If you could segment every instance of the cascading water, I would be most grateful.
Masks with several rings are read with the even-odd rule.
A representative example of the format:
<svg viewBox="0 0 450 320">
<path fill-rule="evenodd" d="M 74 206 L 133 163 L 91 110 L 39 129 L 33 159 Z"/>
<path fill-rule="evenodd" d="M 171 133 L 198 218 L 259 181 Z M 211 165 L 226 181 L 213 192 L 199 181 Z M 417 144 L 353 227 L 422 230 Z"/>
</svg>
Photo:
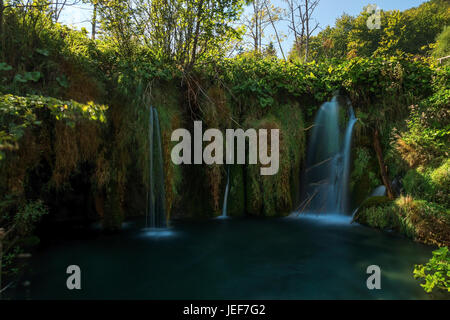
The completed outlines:
<svg viewBox="0 0 450 320">
<path fill-rule="evenodd" d="M 337 97 L 333 97 L 332 101 L 324 103 L 317 113 L 309 142 L 304 180 L 305 182 L 303 189 L 303 201 L 300 207 L 301 212 L 340 213 L 347 213 L 349 209 L 348 198 L 351 146 L 353 127 L 357 120 L 354 115 L 351 105 L 347 102 L 348 106 L 348 122 L 344 131 L 339 124 L 344 117 L 345 105 L 341 103 Z"/>
<path fill-rule="evenodd" d="M 148 203 L 148 208 L 146 220 L 146 227 L 155 228 L 163 228 L 167 226 L 165 204 L 165 192 L 164 179 L 163 162 L 161 141 L 159 120 L 157 110 L 150 106 L 149 119 L 149 134 L 148 138 L 149 144 L 149 180 Z"/>
<path fill-rule="evenodd" d="M 227 218 L 227 206 L 229 190 L 229 189 L 230 169 L 228 165 L 227 168 L 227 181 L 225 189 L 224 198 L 223 203 L 222 214 L 221 218 Z"/>
</svg>

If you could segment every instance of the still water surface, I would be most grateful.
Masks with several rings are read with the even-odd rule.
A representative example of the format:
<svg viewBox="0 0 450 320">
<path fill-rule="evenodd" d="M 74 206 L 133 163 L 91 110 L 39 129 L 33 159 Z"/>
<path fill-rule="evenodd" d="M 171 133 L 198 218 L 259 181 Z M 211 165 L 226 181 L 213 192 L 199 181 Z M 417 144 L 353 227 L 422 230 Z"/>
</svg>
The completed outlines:
<svg viewBox="0 0 450 320">
<path fill-rule="evenodd" d="M 10 290 L 10 298 L 17 299 L 426 299 L 430 298 L 413 278 L 412 271 L 415 263 L 424 263 L 430 258 L 433 247 L 423 245 L 401 237 L 350 223 L 349 218 L 340 216 L 305 216 L 274 219 L 216 219 L 198 222 L 174 222 L 170 228 L 162 230 L 143 230 L 140 221 L 126 223 L 123 233 L 112 235 L 98 234 L 82 240 L 64 240 L 46 246 L 33 255 L 28 269 L 15 289 Z M 70 265 L 80 265 L 82 276 L 82 290 L 67 290 L 66 285 L 66 268 Z M 368 290 L 366 286 L 366 268 L 370 265 L 379 265 L 382 271 L 381 290 Z M 21 285 L 28 280 L 28 286 Z"/>
</svg>

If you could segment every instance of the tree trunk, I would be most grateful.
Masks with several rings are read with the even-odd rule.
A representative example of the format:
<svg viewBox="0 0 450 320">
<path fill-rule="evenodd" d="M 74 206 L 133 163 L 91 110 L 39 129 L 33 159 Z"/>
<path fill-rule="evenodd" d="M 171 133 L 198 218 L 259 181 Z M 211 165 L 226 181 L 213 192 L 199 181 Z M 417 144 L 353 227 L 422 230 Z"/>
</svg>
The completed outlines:
<svg viewBox="0 0 450 320">
<path fill-rule="evenodd" d="M 292 29 L 294 33 L 296 49 L 298 53 L 299 58 L 300 56 L 300 48 L 298 36 L 297 29 L 295 23 L 294 7 L 292 1 L 291 2 L 289 2 L 291 13 L 291 19 Z"/>
<path fill-rule="evenodd" d="M 255 31 L 254 46 L 255 52 L 256 52 L 260 51 L 258 49 L 259 38 L 258 33 L 259 29 L 258 24 L 258 7 L 257 1 L 254 1 L 253 4 L 254 15 L 255 21 Z"/>
<path fill-rule="evenodd" d="M 202 22 L 203 18 L 202 16 L 203 14 L 203 8 L 204 0 L 200 0 L 198 4 L 197 11 L 197 21 L 195 29 L 193 46 L 192 49 L 191 59 L 187 69 L 188 69 L 189 72 L 193 67 L 194 66 L 197 59 L 197 51 L 198 41 L 200 34 L 200 26 Z"/>
<path fill-rule="evenodd" d="M 308 4 L 309 6 L 308 0 L 305 0 L 305 6 L 306 24 L 306 38 L 305 57 L 305 62 L 308 62 L 309 48 L 309 40 L 310 36 L 309 25 L 310 16 L 309 15 L 309 9 Z"/>
<path fill-rule="evenodd" d="M 268 7 L 267 3 L 265 3 L 266 9 L 269 16 L 270 21 L 275 33 L 280 50 L 281 53 L 284 60 L 285 61 L 286 61 L 286 57 L 285 57 L 283 49 L 281 43 L 281 41 L 274 23 L 272 16 L 270 12 L 270 8 Z"/>
<path fill-rule="evenodd" d="M 97 4 L 98 3 L 94 4 L 93 12 L 92 23 L 92 29 L 91 36 L 92 40 L 95 40 L 96 34 L 97 15 Z"/>
<path fill-rule="evenodd" d="M 378 129 L 375 129 L 373 138 L 374 148 L 377 156 L 380 169 L 380 173 L 382 178 L 383 183 L 386 187 L 387 195 L 390 200 L 393 200 L 395 196 L 388 176 L 385 163 L 384 163 L 382 150 L 379 137 L 379 133 Z"/>
</svg>

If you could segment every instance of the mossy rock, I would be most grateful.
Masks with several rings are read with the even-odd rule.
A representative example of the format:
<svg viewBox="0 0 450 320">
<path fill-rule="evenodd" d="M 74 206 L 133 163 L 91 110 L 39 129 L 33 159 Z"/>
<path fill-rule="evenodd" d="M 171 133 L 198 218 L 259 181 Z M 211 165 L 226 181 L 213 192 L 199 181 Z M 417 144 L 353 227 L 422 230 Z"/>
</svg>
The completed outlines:
<svg viewBox="0 0 450 320">
<path fill-rule="evenodd" d="M 279 168 L 278 173 L 272 176 L 261 176 L 259 165 L 251 165 L 247 166 L 246 175 L 246 208 L 249 215 L 277 216 L 289 214 L 293 209 L 299 193 L 300 167 L 305 155 L 305 134 L 302 109 L 299 107 L 298 103 L 285 101 L 285 103 L 272 107 L 265 115 L 258 117 L 253 114 L 249 115 L 245 121 L 246 127 L 258 129 L 280 129 L 279 146 Z"/>
<path fill-rule="evenodd" d="M 367 210 L 373 208 L 383 208 L 388 207 L 393 204 L 393 201 L 388 198 L 389 197 L 383 196 L 373 196 L 375 197 L 370 197 L 363 201 L 363 202 L 356 210 L 354 214 L 353 221 L 355 221 L 363 224 L 367 224 L 367 220 L 368 216 L 374 212 Z"/>
<path fill-rule="evenodd" d="M 450 215 L 450 211 L 438 204 L 421 200 L 415 200 L 409 196 L 402 196 L 394 201 L 382 199 L 386 197 L 373 197 L 378 199 L 368 200 L 355 216 L 353 220 L 368 226 L 385 230 L 392 230 L 414 240 L 427 244 L 442 246 L 446 246 L 450 245 Z"/>
<path fill-rule="evenodd" d="M 375 155 L 366 147 L 357 147 L 352 149 L 352 170 L 350 176 L 350 187 L 353 204 L 360 206 L 369 195 L 372 190 L 382 182 L 378 178 L 378 166 Z"/>
<path fill-rule="evenodd" d="M 374 197 L 370 197 L 363 201 L 361 205 L 360 204 L 360 209 L 364 209 L 369 207 L 383 205 L 387 203 L 392 202 L 387 196 L 372 196 Z"/>
</svg>

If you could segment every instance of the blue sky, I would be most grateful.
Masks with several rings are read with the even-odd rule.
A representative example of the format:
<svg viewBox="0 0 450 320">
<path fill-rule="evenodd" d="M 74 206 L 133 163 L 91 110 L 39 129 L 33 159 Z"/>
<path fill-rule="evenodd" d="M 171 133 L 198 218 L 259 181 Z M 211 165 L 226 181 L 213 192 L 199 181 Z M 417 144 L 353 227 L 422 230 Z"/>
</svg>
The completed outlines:
<svg viewBox="0 0 450 320">
<path fill-rule="evenodd" d="M 314 14 L 314 18 L 320 23 L 320 27 L 324 28 L 328 25 L 334 25 L 335 20 L 344 13 L 352 15 L 357 15 L 362 11 L 363 7 L 369 4 L 375 4 L 380 8 L 384 10 L 392 10 L 396 9 L 401 10 L 419 6 L 425 0 L 369 0 L 365 1 L 357 0 L 321 0 Z M 74 7 L 69 7 L 63 11 L 60 22 L 71 25 L 77 28 L 85 27 L 89 32 L 91 27 L 89 22 L 91 17 L 92 11 L 88 5 L 78 5 Z M 284 39 L 282 43 L 283 50 L 287 54 L 291 47 L 293 42 L 293 36 L 289 31 L 287 24 L 283 22 L 278 22 L 277 27 L 279 32 L 284 35 Z M 273 4 L 278 7 L 285 8 L 286 4 L 284 0 L 272 0 Z M 268 43 L 273 35 L 272 27 L 268 27 L 266 34 L 266 39 L 265 43 Z M 244 12 L 250 12 L 248 7 Z"/>
</svg>

